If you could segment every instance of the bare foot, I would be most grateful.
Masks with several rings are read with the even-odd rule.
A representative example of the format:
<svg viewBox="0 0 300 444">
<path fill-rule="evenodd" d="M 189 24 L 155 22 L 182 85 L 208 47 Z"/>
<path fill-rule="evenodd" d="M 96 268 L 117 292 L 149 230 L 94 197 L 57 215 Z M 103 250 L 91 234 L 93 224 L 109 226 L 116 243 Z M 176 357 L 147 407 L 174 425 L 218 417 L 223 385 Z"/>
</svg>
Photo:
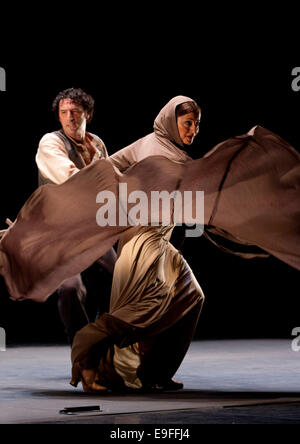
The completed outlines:
<svg viewBox="0 0 300 444">
<path fill-rule="evenodd" d="M 85 369 L 81 370 L 81 376 L 82 376 L 81 380 L 83 388 L 85 392 L 103 392 L 107 391 L 107 387 L 101 385 L 96 382 L 95 383 L 96 374 L 95 370 L 91 369 Z"/>
</svg>

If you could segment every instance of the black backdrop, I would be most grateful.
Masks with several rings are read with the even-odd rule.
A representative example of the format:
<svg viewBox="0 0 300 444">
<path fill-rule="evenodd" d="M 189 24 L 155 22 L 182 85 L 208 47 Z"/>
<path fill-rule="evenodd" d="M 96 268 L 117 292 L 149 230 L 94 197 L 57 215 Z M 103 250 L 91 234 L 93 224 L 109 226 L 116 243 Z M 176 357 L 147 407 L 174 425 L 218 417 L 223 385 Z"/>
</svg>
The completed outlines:
<svg viewBox="0 0 300 444">
<path fill-rule="evenodd" d="M 96 102 L 94 118 L 88 129 L 102 137 L 110 154 L 152 131 L 153 120 L 164 104 L 175 95 L 183 94 L 194 98 L 202 108 L 202 118 L 199 134 L 193 146 L 193 157 L 200 157 L 213 146 L 228 137 L 244 133 L 257 123 L 279 134 L 299 150 L 299 115 L 300 93 L 292 90 L 292 69 L 300 64 L 296 58 L 273 57 L 262 48 L 258 58 L 257 52 L 237 51 L 230 55 L 222 50 L 197 58 L 197 64 L 186 52 L 176 58 L 169 57 L 158 61 L 155 44 L 150 52 L 120 44 L 108 50 L 99 46 L 99 51 L 94 50 L 93 57 L 86 55 L 81 59 L 75 60 L 67 56 L 58 59 L 55 52 L 37 55 L 29 61 L 17 57 L 10 61 L 4 57 L 0 64 L 6 70 L 6 92 L 0 92 L 1 164 L 1 195 L 0 226 L 5 228 L 5 217 L 15 218 L 21 206 L 37 186 L 37 173 L 34 159 L 39 140 L 46 133 L 59 128 L 51 112 L 51 101 L 60 90 L 70 87 L 81 87 L 93 96 Z M 291 330 L 300 324 L 299 272 L 274 258 L 245 260 L 223 253 L 202 237 L 198 239 L 187 239 L 183 251 L 206 295 L 206 301 L 196 334 L 198 338 L 291 337 Z M 31 301 L 17 302 L 10 301 L 2 277 L 0 283 L 0 325 L 6 329 L 8 343 L 66 341 L 57 312 L 55 294 L 42 305 Z"/>
</svg>

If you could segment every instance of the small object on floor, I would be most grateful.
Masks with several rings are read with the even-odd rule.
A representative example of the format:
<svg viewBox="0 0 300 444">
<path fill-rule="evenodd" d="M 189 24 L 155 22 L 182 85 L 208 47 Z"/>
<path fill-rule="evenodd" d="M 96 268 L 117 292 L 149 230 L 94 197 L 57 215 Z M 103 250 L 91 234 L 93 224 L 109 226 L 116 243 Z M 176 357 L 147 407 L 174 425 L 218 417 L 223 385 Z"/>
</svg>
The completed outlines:
<svg viewBox="0 0 300 444">
<path fill-rule="evenodd" d="M 60 414 L 65 414 L 70 415 L 76 413 L 85 412 L 96 411 L 100 412 L 100 406 L 98 406 L 92 405 L 94 406 L 85 406 L 71 407 L 67 407 L 62 410 L 59 411 Z"/>
</svg>

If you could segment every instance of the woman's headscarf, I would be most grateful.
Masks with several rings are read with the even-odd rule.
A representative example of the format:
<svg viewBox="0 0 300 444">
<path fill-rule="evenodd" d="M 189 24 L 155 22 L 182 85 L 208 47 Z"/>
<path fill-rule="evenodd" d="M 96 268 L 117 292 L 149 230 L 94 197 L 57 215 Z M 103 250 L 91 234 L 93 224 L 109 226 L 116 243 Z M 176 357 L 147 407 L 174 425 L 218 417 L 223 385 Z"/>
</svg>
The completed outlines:
<svg viewBox="0 0 300 444">
<path fill-rule="evenodd" d="M 153 132 L 115 153 L 110 158 L 119 171 L 123 172 L 134 164 L 150 156 L 161 155 L 173 161 L 182 163 L 191 160 L 187 153 L 184 150 L 184 145 L 179 135 L 176 116 L 176 107 L 187 102 L 191 102 L 195 103 L 193 99 L 181 95 L 173 98 L 163 107 L 157 116 L 154 121 L 154 132 Z"/>
</svg>

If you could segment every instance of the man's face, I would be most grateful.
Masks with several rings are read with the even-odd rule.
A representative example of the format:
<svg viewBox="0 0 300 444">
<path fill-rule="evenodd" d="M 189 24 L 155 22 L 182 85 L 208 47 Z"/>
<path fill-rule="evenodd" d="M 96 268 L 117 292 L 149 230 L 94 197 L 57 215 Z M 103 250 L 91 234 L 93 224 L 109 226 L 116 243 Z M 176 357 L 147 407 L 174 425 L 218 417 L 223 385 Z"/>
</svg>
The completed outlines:
<svg viewBox="0 0 300 444">
<path fill-rule="evenodd" d="M 86 121 L 89 116 L 88 115 L 81 105 L 75 103 L 70 99 L 62 99 L 59 103 L 59 120 L 66 135 L 76 139 L 80 139 L 84 138 L 85 131 L 86 127 Z"/>
</svg>

